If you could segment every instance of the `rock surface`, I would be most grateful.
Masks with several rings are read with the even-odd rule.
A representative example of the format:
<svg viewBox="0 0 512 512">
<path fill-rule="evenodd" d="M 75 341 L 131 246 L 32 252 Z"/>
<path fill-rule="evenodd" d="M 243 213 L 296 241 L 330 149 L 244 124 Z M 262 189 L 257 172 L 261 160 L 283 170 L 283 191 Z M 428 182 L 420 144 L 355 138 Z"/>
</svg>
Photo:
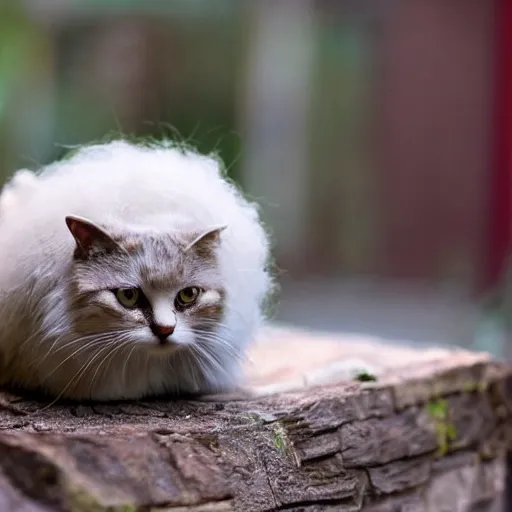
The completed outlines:
<svg viewBox="0 0 512 512">
<path fill-rule="evenodd" d="M 512 447 L 512 367 L 488 359 L 487 355 L 441 349 L 423 351 L 382 345 L 377 341 L 328 339 L 303 333 L 277 331 L 263 337 L 254 350 L 247 375 L 252 385 L 287 393 L 233 401 L 222 399 L 175 401 L 160 399 L 133 403 L 47 405 L 39 401 L 0 393 L 0 511 L 25 512 L 74 511 L 193 511 L 197 512 L 290 510 L 297 511 L 458 512 L 501 511 L 505 483 L 507 451 Z M 357 358 L 380 368 L 376 382 L 341 381 L 332 370 L 345 357 Z"/>
</svg>

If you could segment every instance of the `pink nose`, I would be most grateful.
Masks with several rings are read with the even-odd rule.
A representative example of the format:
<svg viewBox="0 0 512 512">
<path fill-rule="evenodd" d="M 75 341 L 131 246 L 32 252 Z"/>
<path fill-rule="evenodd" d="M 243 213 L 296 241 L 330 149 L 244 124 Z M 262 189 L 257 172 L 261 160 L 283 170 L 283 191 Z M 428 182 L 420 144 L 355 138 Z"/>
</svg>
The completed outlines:
<svg viewBox="0 0 512 512">
<path fill-rule="evenodd" d="M 169 336 L 174 332 L 175 326 L 171 326 L 155 324 L 151 324 L 151 329 L 155 336 L 159 338 L 160 342 L 164 342 L 168 336 Z"/>
</svg>

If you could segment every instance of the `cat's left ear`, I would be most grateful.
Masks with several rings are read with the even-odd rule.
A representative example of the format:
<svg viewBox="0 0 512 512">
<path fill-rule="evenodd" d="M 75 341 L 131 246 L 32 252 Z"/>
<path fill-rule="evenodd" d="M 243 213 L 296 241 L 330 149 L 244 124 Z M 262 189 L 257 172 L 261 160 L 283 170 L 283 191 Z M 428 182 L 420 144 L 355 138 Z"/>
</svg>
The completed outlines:
<svg viewBox="0 0 512 512">
<path fill-rule="evenodd" d="M 66 223 L 77 244 L 75 256 L 79 258 L 84 259 L 96 254 L 111 252 L 119 248 L 118 243 L 112 239 L 108 233 L 88 219 L 70 215 L 65 218 Z"/>
<path fill-rule="evenodd" d="M 184 248 L 184 251 L 187 251 L 194 247 L 210 248 L 218 246 L 220 240 L 220 236 L 223 231 L 227 228 L 227 224 L 222 226 L 219 226 L 208 229 L 198 234 L 196 233 L 193 235 L 192 240 L 187 242 Z"/>
</svg>

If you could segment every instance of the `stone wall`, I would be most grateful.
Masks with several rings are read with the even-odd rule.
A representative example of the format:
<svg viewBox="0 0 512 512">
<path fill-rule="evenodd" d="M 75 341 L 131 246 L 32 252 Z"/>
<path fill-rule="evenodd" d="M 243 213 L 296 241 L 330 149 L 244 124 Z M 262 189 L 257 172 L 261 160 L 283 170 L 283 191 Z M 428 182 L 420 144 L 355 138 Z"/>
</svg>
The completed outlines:
<svg viewBox="0 0 512 512">
<path fill-rule="evenodd" d="M 37 401 L 5 393 L 0 396 L 0 510 L 41 512 L 54 511 L 266 511 L 279 510 L 312 511 L 488 511 L 499 512 L 502 508 L 506 474 L 506 454 L 512 444 L 512 369 L 504 364 L 491 362 L 481 355 L 457 351 L 440 358 L 413 362 L 382 374 L 376 382 L 340 382 L 251 399 L 227 401 L 221 397 L 187 401 L 154 400 L 135 403 L 97 404 L 59 404 L 48 407 Z"/>
</svg>

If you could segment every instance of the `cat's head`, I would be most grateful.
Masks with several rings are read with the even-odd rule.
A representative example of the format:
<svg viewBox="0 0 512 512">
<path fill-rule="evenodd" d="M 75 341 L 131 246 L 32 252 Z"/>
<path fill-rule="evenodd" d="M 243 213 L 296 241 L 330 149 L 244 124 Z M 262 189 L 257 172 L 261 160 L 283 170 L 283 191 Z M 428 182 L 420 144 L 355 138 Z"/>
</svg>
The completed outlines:
<svg viewBox="0 0 512 512">
<path fill-rule="evenodd" d="M 74 332 L 88 343 L 116 344 L 124 347 L 137 346 L 155 354 L 169 353 L 180 347 L 196 347 L 200 341 L 214 340 L 216 331 L 223 318 L 226 292 L 218 266 L 217 251 L 224 226 L 218 227 L 186 228 L 163 233 L 157 231 L 124 229 L 101 226 L 81 217 L 67 216 L 66 223 L 76 243 L 71 270 L 70 313 Z"/>
</svg>

